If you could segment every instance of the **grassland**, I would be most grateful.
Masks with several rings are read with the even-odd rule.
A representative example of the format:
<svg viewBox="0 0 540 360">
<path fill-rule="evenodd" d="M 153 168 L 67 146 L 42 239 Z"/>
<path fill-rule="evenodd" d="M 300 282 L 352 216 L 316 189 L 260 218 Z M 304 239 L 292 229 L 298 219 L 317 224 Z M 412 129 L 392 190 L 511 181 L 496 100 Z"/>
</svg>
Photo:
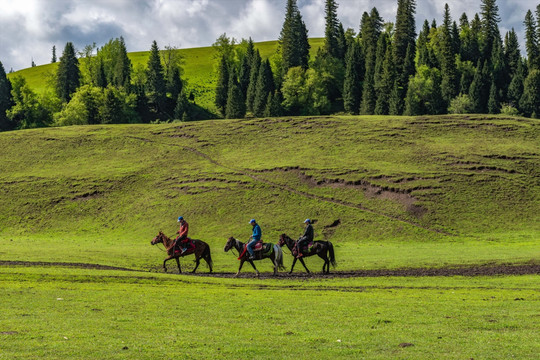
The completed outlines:
<svg viewBox="0 0 540 360">
<path fill-rule="evenodd" d="M 491 265 L 538 265 L 540 261 L 540 166 L 539 121 L 499 116 L 470 115 L 429 117 L 318 117 L 211 121 L 154 125 L 89 126 L 24 130 L 0 134 L 0 280 L 0 359 L 49 359 L 258 358 L 481 359 L 534 358 L 540 349 L 536 333 L 540 282 L 538 274 L 516 276 L 388 277 L 253 279 L 253 271 L 246 267 L 243 279 L 226 278 L 239 266 L 235 256 L 221 251 L 228 236 L 244 239 L 250 235 L 249 218 L 258 218 L 265 240 L 275 242 L 282 232 L 298 237 L 305 217 L 316 218 L 316 238 L 334 242 L 339 271 Z M 191 236 L 208 241 L 219 277 L 161 274 L 163 253 L 149 243 L 159 230 L 174 234 L 178 215 L 188 218 Z M 107 264 L 132 271 L 85 269 L 52 263 Z M 322 261 L 310 257 L 306 262 L 312 271 L 320 271 Z M 260 271 L 271 272 L 271 263 L 258 263 Z M 181 261 L 187 271 L 193 266 L 189 258 Z M 286 254 L 286 267 L 292 263 Z"/>
</svg>

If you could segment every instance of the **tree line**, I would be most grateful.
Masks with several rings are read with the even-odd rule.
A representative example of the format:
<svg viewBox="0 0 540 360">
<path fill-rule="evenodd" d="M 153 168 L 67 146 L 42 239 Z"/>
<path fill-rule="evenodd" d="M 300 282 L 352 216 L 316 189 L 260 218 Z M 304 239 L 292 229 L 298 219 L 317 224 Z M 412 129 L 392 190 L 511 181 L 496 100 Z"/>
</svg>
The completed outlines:
<svg viewBox="0 0 540 360">
<path fill-rule="evenodd" d="M 310 60 L 307 30 L 295 0 L 288 0 L 277 52 L 268 59 L 263 60 L 250 39 L 230 51 L 223 51 L 224 44 L 233 45 L 235 39 L 219 38 L 219 78 L 215 93 L 215 105 L 223 117 L 240 118 L 246 116 L 314 115 L 340 112 L 371 115 L 413 115 L 459 113 L 501 113 L 534 117 L 540 116 L 540 4 L 536 9 L 536 15 L 529 9 L 524 20 L 526 39 L 526 57 L 521 55 L 516 31 L 512 29 L 502 37 L 498 25 L 500 18 L 496 0 L 481 0 L 481 11 L 470 19 L 464 12 L 458 21 L 452 19 L 449 6 L 445 4 L 442 23 L 426 20 L 417 35 L 415 22 L 416 0 L 397 0 L 397 12 L 395 22 L 385 22 L 375 6 L 370 12 L 363 12 L 358 35 L 353 29 L 345 30 L 337 16 L 338 3 L 334 0 L 325 0 L 325 35 L 324 44 Z"/>
<path fill-rule="evenodd" d="M 18 76 L 8 79 L 0 61 L 0 130 L 7 130 L 51 126 L 153 122 L 174 119 L 188 120 L 211 117 L 211 114 L 198 107 L 194 102 L 194 95 L 189 93 L 181 77 L 183 60 L 175 47 L 167 47 L 161 52 L 155 40 L 152 44 L 147 65 L 134 67 L 128 57 L 123 37 L 111 40 L 98 50 L 95 44 L 89 45 L 77 54 L 72 42 L 67 43 L 59 60 L 57 70 L 49 79 L 52 90 L 39 95 L 32 91 L 23 77 Z M 52 62 L 56 62 L 56 48 L 53 47 Z"/>
<path fill-rule="evenodd" d="M 412 115 L 458 113 L 500 113 L 538 117 L 540 113 L 540 5 L 533 11 L 529 10 L 524 17 L 526 55 L 522 56 L 516 31 L 512 29 L 502 36 L 499 28 L 500 16 L 496 0 L 481 0 L 481 11 L 469 19 L 465 12 L 457 21 L 452 18 L 449 6 L 445 5 L 442 23 L 425 20 L 418 34 L 415 26 L 416 0 L 397 0 L 397 14 L 394 22 L 385 22 L 375 7 L 361 16 L 358 34 L 351 28 L 345 30 L 337 15 L 338 3 L 334 0 L 325 0 L 325 44 L 311 57 L 307 29 L 295 0 L 288 0 L 276 53 L 264 60 L 251 39 L 237 43 L 223 34 L 214 43 L 218 61 L 215 105 L 222 117 L 231 118 L 339 113 L 389 115 Z M 124 39 L 120 36 L 97 49 L 95 44 L 87 46 L 77 54 L 72 43 L 67 43 L 59 60 L 57 71 L 49 79 L 53 89 L 40 95 L 33 92 L 21 76 L 8 79 L 0 61 L 0 130 L 80 124 L 101 124 L 150 122 L 212 118 L 213 114 L 197 106 L 194 97 L 181 77 L 183 59 L 173 46 L 160 51 L 156 42 L 152 43 L 148 64 L 134 67 L 127 55 Z M 52 62 L 56 62 L 56 48 L 52 47 Z"/>
</svg>

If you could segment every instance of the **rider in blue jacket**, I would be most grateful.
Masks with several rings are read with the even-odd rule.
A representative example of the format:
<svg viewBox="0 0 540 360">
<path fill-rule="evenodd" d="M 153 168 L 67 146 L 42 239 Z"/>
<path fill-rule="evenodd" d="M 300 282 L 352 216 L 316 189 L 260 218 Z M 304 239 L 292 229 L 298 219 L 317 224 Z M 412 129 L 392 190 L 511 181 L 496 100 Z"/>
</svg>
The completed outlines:
<svg viewBox="0 0 540 360">
<path fill-rule="evenodd" d="M 257 224 L 255 219 L 253 219 L 249 221 L 253 228 L 252 237 L 251 235 L 250 241 L 247 245 L 247 251 L 248 251 L 250 255 L 249 259 L 252 260 L 254 259 L 254 252 L 253 248 L 257 242 L 261 240 L 262 233 L 261 230 L 260 226 Z"/>
</svg>

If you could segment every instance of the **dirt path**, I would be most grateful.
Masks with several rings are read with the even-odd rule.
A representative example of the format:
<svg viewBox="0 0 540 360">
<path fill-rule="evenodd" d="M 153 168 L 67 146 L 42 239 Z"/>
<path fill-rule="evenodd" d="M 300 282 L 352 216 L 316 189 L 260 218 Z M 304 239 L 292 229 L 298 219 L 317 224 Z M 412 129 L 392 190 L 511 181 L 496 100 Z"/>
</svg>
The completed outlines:
<svg viewBox="0 0 540 360">
<path fill-rule="evenodd" d="M 312 274 L 307 274 L 303 272 L 296 272 L 290 275 L 286 272 L 280 272 L 276 278 L 283 279 L 324 278 L 343 278 L 366 277 L 424 277 L 447 276 L 464 276 L 468 277 L 483 276 L 520 275 L 540 275 L 540 263 L 527 263 L 525 264 L 499 264 L 477 265 L 469 265 L 435 268 L 429 268 L 425 267 L 419 268 L 385 269 L 360 270 L 348 271 L 333 271 L 328 275 L 323 275 L 319 272 Z M 43 267 L 64 267 L 97 270 L 138 271 L 148 271 L 95 264 L 56 262 L 5 261 L 0 261 L 0 266 Z M 226 278 L 234 277 L 234 273 L 220 272 L 208 274 L 204 268 L 201 272 L 191 276 Z M 254 272 L 245 272 L 240 275 L 241 278 L 253 278 Z M 261 273 L 261 278 L 274 278 L 271 272 L 266 273 Z M 151 272 L 158 272 L 158 267 L 157 269 Z"/>
</svg>

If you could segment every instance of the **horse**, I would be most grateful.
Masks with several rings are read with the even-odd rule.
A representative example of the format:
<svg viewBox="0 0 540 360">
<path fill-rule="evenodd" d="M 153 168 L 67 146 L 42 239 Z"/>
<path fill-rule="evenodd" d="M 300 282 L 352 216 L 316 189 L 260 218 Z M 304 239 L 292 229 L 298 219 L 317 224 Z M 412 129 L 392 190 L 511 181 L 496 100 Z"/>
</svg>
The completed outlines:
<svg viewBox="0 0 540 360">
<path fill-rule="evenodd" d="M 274 266 L 274 276 L 276 276 L 278 272 L 278 269 L 285 269 L 283 265 L 283 255 L 281 247 L 280 247 L 275 244 L 265 243 L 267 247 L 268 246 L 272 248 L 271 252 L 264 252 L 264 250 L 258 251 L 255 252 L 257 258 L 254 260 L 260 260 L 270 258 Z M 234 277 L 236 277 L 239 275 L 243 265 L 245 261 L 248 261 L 252 266 L 256 272 L 256 276 L 259 277 L 260 273 L 255 266 L 252 260 L 249 259 L 249 254 L 247 251 L 242 254 L 245 244 L 238 240 L 231 236 L 227 241 L 223 251 L 227 252 L 234 247 L 238 252 L 242 256 L 239 258 L 240 262 L 238 271 Z"/>
<path fill-rule="evenodd" d="M 200 263 L 200 259 L 203 258 L 209 266 L 209 272 L 212 273 L 212 266 L 213 264 L 211 256 L 210 249 L 209 245 L 205 242 L 201 240 L 192 239 L 192 241 L 195 246 L 194 252 L 188 252 L 188 254 L 182 255 L 180 253 L 176 252 L 174 248 L 167 251 L 168 257 L 164 260 L 163 264 L 163 268 L 165 272 L 167 271 L 166 262 L 174 258 L 178 264 L 179 273 L 182 273 L 181 266 L 180 267 L 179 257 L 183 257 L 191 254 L 195 254 L 195 259 L 196 265 L 192 272 L 195 273 Z M 159 243 L 163 243 L 164 247 L 167 249 L 172 246 L 172 245 L 175 240 L 171 239 L 165 235 L 161 230 L 156 237 L 151 241 L 151 245 L 155 245 Z"/>
<path fill-rule="evenodd" d="M 292 239 L 285 234 L 281 234 L 278 244 L 281 248 L 285 244 L 289 249 L 294 258 L 291 269 L 289 273 L 290 275 L 292 273 L 296 262 L 299 259 L 309 275 L 310 272 L 305 263 L 302 257 L 307 257 L 317 255 L 324 260 L 323 268 L 322 270 L 323 274 L 329 274 L 330 264 L 334 267 L 336 266 L 333 244 L 328 241 L 314 241 L 313 246 L 308 252 L 303 254 L 303 256 L 298 259 L 295 254 L 296 250 L 296 241 Z"/>
</svg>

